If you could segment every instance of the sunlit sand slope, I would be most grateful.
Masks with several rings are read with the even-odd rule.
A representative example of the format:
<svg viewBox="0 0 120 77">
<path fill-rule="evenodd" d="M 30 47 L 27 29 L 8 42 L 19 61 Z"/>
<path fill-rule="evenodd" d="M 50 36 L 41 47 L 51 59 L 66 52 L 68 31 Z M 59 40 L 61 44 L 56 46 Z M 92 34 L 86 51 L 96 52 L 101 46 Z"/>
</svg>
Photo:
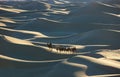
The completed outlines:
<svg viewBox="0 0 120 77">
<path fill-rule="evenodd" d="M 8 2 L 4 1 L 0 1 L 0 77 L 120 77 L 120 0 L 66 0 L 68 1 L 62 0 L 40 0 L 38 1 L 18 1 L 20 2 L 12 1 Z"/>
</svg>

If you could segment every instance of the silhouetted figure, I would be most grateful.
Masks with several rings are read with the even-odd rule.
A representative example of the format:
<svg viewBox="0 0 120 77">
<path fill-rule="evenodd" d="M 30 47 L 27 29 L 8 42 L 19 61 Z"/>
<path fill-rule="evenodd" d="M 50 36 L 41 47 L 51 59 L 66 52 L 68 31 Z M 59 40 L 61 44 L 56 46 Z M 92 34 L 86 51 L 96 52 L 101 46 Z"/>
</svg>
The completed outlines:
<svg viewBox="0 0 120 77">
<path fill-rule="evenodd" d="M 52 43 L 50 42 L 51 43 L 47 43 L 47 46 L 50 48 L 52 48 Z"/>
<path fill-rule="evenodd" d="M 55 49 L 58 51 L 68 51 L 75 52 L 77 49 L 74 47 L 69 47 L 59 46 L 55 46 Z"/>
<path fill-rule="evenodd" d="M 71 51 L 71 48 L 67 47 L 65 50 L 67 51 Z"/>
<path fill-rule="evenodd" d="M 55 48 L 58 52 L 59 51 L 61 46 L 57 45 L 56 44 Z"/>
<path fill-rule="evenodd" d="M 74 47 L 65 47 L 64 51 L 65 50 L 68 51 L 72 51 L 72 52 L 76 51 L 76 48 Z"/>
<path fill-rule="evenodd" d="M 74 47 L 67 47 L 59 45 L 55 45 L 53 46 L 51 42 L 49 43 L 47 43 L 47 47 L 48 47 L 52 49 L 54 48 L 55 49 L 58 51 L 68 51 L 75 52 L 77 49 Z"/>
<path fill-rule="evenodd" d="M 74 46 L 72 49 L 71 47 L 71 51 L 75 52 L 77 50 Z"/>
</svg>

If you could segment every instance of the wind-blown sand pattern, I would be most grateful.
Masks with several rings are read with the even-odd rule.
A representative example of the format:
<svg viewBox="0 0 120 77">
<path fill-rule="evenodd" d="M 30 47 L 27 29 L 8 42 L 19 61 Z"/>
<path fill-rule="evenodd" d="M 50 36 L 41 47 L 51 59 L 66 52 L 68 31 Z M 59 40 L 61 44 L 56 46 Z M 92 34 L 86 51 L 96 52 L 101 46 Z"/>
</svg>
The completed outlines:
<svg viewBox="0 0 120 77">
<path fill-rule="evenodd" d="M 120 0 L 40 0 L 38 1 L 9 1 L 11 2 L 0 1 L 0 77 L 120 77 Z"/>
</svg>

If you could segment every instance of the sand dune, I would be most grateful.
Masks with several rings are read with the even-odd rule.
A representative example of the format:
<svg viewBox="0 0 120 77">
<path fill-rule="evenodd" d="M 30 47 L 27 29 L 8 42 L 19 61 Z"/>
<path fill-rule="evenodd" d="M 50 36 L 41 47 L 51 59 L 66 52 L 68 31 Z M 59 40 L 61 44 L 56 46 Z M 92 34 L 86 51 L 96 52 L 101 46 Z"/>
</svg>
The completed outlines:
<svg viewBox="0 0 120 77">
<path fill-rule="evenodd" d="M 13 23 L 17 23 L 13 20 L 8 18 L 3 17 L 0 17 L 1 18 L 0 21 L 1 22 L 6 22 Z"/>
<path fill-rule="evenodd" d="M 99 54 L 105 57 L 106 58 L 114 60 L 120 60 L 119 55 L 120 55 L 120 51 L 119 53 L 120 50 L 104 50 L 103 51 L 96 53 Z"/>
<path fill-rule="evenodd" d="M 16 13 L 26 12 L 26 10 L 16 9 L 12 8 L 8 8 L 0 7 L 0 10 L 11 12 Z"/>
<path fill-rule="evenodd" d="M 33 35 L 35 37 L 42 37 L 40 38 L 44 37 L 48 37 L 47 36 L 41 33 L 32 31 L 22 30 L 17 30 L 5 28 L 0 28 L 0 29 L 4 31 L 0 34 L 4 33 L 3 34 L 7 32 L 10 32 L 12 34 L 5 34 L 8 35 L 12 35 L 13 33 L 14 36 L 19 35 L 17 33 L 25 35 L 28 34 L 27 37 L 30 35 Z M 25 36 L 24 35 L 24 37 L 25 37 Z M 31 36 L 31 38 L 32 38 L 32 37 Z"/>
<path fill-rule="evenodd" d="M 6 39 L 4 40 L 7 40 L 11 43 L 19 44 L 28 45 L 33 45 L 33 44 L 27 41 L 22 40 L 14 38 L 7 36 L 2 36 Z"/>
<path fill-rule="evenodd" d="M 44 63 L 55 62 L 65 60 L 65 59 L 54 60 L 44 61 L 36 61 L 24 60 L 14 58 L 2 55 L 0 55 L 0 58 L 3 59 L 14 61 L 19 62 L 32 63 Z"/>
<path fill-rule="evenodd" d="M 105 13 L 116 17 L 120 17 L 120 14 L 109 13 Z"/>
<path fill-rule="evenodd" d="M 20 2 L 13 1 L 5 2 L 0 0 L 0 77 L 120 77 L 120 40 L 119 42 L 120 36 L 120 8 L 120 1 L 118 0 L 65 0 L 67 1 L 59 0 L 38 0 L 36 1 L 18 1 Z M 52 47 L 47 46 L 50 43 L 52 43 Z M 76 50 L 72 50 L 73 47 Z"/>
<path fill-rule="evenodd" d="M 41 60 L 46 59 L 46 60 L 49 59 L 57 59 L 61 58 L 59 59 L 70 57 L 68 56 L 72 56 L 73 55 L 69 55 L 65 54 L 61 55 L 54 53 L 50 52 L 49 48 L 47 47 L 43 47 L 47 45 L 46 44 L 42 46 L 38 45 L 38 46 L 31 43 L 31 42 L 15 38 L 9 36 L 5 36 L 1 35 L 1 44 L 4 44 L 0 46 L 2 49 L 1 48 L 1 53 L 11 56 L 20 58 L 25 59 Z M 52 57 L 54 55 L 57 57 Z M 51 58 L 49 57 L 47 56 L 51 56 Z M 7 48 L 8 49 L 5 48 L 6 46 Z M 12 53 L 14 54 L 11 54 Z"/>
<path fill-rule="evenodd" d="M 63 76 L 76 77 L 88 77 L 86 76 L 95 77 L 93 76 L 97 77 L 101 76 L 99 77 L 105 77 L 105 76 L 106 75 L 106 76 L 107 77 L 112 76 L 120 76 L 119 71 L 119 61 L 118 64 L 116 62 L 114 63 L 117 64 L 117 68 L 116 66 L 115 68 L 113 64 L 110 63 L 113 63 L 113 62 L 106 59 L 100 59 L 94 58 L 87 56 L 79 56 L 81 55 L 74 57 L 55 66 L 53 70 L 48 73 L 47 76 L 44 77 L 57 77 L 55 76 L 59 77 L 61 76 L 65 77 Z M 102 73 L 102 69 L 104 68 L 104 70 Z M 96 66 L 96 68 L 92 68 L 94 67 Z M 109 74 L 110 72 L 112 74 Z M 69 70 L 72 69 L 74 70 Z M 94 71 L 89 71 L 92 70 Z M 106 74 L 107 74 L 108 74 L 107 76 Z M 98 72 L 99 71 L 101 72 Z"/>
<path fill-rule="evenodd" d="M 1 22 L 0 21 L 0 26 L 6 27 L 5 26 L 7 25 L 5 24 Z"/>
<path fill-rule="evenodd" d="M 104 6 L 115 8 L 115 6 L 107 4 L 97 1 L 97 3 L 98 3 Z"/>
</svg>

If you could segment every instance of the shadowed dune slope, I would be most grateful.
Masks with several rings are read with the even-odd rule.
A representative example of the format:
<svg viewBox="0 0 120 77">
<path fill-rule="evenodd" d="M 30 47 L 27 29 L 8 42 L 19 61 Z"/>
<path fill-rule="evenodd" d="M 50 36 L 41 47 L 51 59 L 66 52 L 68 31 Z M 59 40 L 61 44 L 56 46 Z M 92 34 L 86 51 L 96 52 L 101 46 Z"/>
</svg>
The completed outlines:
<svg viewBox="0 0 120 77">
<path fill-rule="evenodd" d="M 1 41 L 0 48 L 3 48 L 0 50 L 1 52 L 1 54 L 7 55 L 13 57 L 22 59 L 35 60 L 52 60 L 53 58 L 53 60 L 66 58 L 70 56 L 71 55 L 61 55 L 49 52 L 46 48 L 45 50 L 43 46 L 43 49 L 42 46 L 36 46 L 33 44 L 31 42 L 18 39 L 12 37 L 6 36 L 1 35 L 1 39 L 0 43 Z"/>
<path fill-rule="evenodd" d="M 120 77 L 120 0 L 48 0 L 37 0 L 33 1 L 0 1 L 0 77 Z"/>
</svg>

